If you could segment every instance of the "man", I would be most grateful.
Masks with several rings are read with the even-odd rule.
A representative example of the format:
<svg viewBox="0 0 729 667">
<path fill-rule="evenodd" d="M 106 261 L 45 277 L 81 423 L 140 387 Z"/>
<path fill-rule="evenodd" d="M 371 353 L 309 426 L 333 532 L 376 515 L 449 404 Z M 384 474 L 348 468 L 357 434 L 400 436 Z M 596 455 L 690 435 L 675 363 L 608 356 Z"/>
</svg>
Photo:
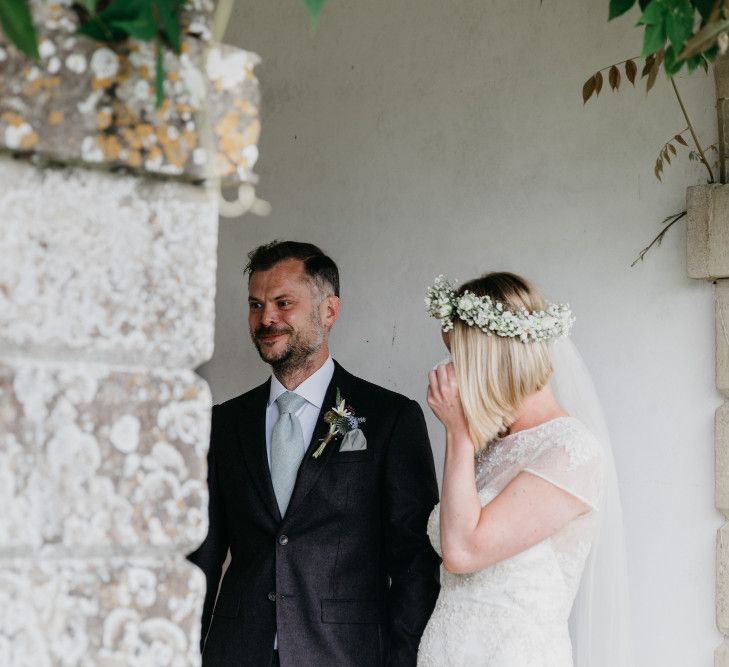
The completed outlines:
<svg viewBox="0 0 729 667">
<path fill-rule="evenodd" d="M 337 265 L 314 245 L 294 242 L 274 242 L 249 253 L 249 328 L 255 347 L 274 372 L 265 384 L 214 408 L 209 462 L 209 532 L 204 544 L 189 558 L 207 574 L 207 593 L 203 614 L 204 666 L 366 667 L 415 665 L 419 640 L 437 598 L 439 561 L 426 536 L 427 519 L 438 498 L 433 460 L 422 411 L 416 402 L 351 375 L 329 357 L 328 337 L 340 309 Z M 222 566 L 229 548 L 232 558 L 213 609 Z"/>
</svg>

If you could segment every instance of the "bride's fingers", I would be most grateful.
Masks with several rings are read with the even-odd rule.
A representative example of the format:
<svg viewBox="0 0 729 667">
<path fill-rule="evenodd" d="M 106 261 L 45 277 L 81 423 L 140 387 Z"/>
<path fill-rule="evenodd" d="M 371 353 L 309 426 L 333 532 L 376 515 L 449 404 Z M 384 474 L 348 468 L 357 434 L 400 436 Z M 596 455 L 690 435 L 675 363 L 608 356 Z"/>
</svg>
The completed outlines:
<svg viewBox="0 0 729 667">
<path fill-rule="evenodd" d="M 428 374 L 429 384 L 429 390 L 432 400 L 439 402 L 441 399 L 438 380 L 437 375 L 435 370 L 431 370 Z"/>
</svg>

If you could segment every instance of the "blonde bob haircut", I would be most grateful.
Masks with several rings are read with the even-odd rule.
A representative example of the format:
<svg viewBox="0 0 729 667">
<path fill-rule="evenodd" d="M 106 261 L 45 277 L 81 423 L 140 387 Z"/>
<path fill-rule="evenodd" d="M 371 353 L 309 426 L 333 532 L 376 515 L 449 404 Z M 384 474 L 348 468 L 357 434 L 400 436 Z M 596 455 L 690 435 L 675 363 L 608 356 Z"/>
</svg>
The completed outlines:
<svg viewBox="0 0 729 667">
<path fill-rule="evenodd" d="M 553 370 L 547 345 L 544 341 L 521 342 L 518 338 L 503 337 L 485 334 L 478 327 L 470 326 L 456 317 L 450 336 L 450 345 L 462 404 L 476 451 L 480 451 L 499 435 L 504 433 L 515 420 L 526 397 L 541 389 L 546 385 Z M 467 290 L 478 296 L 488 296 L 514 312 L 524 309 L 531 311 L 545 310 L 545 300 L 535 287 L 522 277 L 508 272 L 497 272 L 488 274 L 463 284 L 458 291 L 458 296 Z"/>
</svg>

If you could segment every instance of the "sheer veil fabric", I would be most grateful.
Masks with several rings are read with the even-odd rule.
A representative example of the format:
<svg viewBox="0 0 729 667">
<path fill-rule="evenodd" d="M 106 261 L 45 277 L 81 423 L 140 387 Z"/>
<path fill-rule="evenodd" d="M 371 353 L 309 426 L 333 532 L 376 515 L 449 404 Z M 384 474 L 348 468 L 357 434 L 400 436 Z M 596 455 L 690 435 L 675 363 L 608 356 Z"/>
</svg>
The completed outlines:
<svg viewBox="0 0 729 667">
<path fill-rule="evenodd" d="M 622 510 L 611 443 L 603 412 L 588 370 L 575 345 L 567 338 L 562 338 L 549 345 L 554 371 L 550 383 L 558 401 L 567 412 L 581 421 L 594 435 L 603 449 L 605 466 L 605 488 L 600 508 L 601 517 L 599 530 L 584 570 L 579 591 L 575 600 L 570 619 L 570 634 L 572 638 L 575 667 L 633 667 L 629 595 Z"/>
</svg>

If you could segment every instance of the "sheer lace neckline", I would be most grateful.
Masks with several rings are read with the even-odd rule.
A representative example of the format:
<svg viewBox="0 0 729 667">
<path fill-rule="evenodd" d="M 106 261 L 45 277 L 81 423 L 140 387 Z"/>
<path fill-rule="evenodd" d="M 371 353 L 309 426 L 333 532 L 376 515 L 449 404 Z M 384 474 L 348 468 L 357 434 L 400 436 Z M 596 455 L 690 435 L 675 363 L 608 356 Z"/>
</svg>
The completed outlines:
<svg viewBox="0 0 729 667">
<path fill-rule="evenodd" d="M 504 441 L 510 438 L 515 437 L 521 434 L 530 433 L 557 423 L 564 420 L 571 420 L 578 421 L 577 418 L 570 415 L 565 415 L 556 417 L 536 425 L 532 427 L 520 430 L 506 435 L 502 437 L 497 437 L 494 441 Z"/>
</svg>

